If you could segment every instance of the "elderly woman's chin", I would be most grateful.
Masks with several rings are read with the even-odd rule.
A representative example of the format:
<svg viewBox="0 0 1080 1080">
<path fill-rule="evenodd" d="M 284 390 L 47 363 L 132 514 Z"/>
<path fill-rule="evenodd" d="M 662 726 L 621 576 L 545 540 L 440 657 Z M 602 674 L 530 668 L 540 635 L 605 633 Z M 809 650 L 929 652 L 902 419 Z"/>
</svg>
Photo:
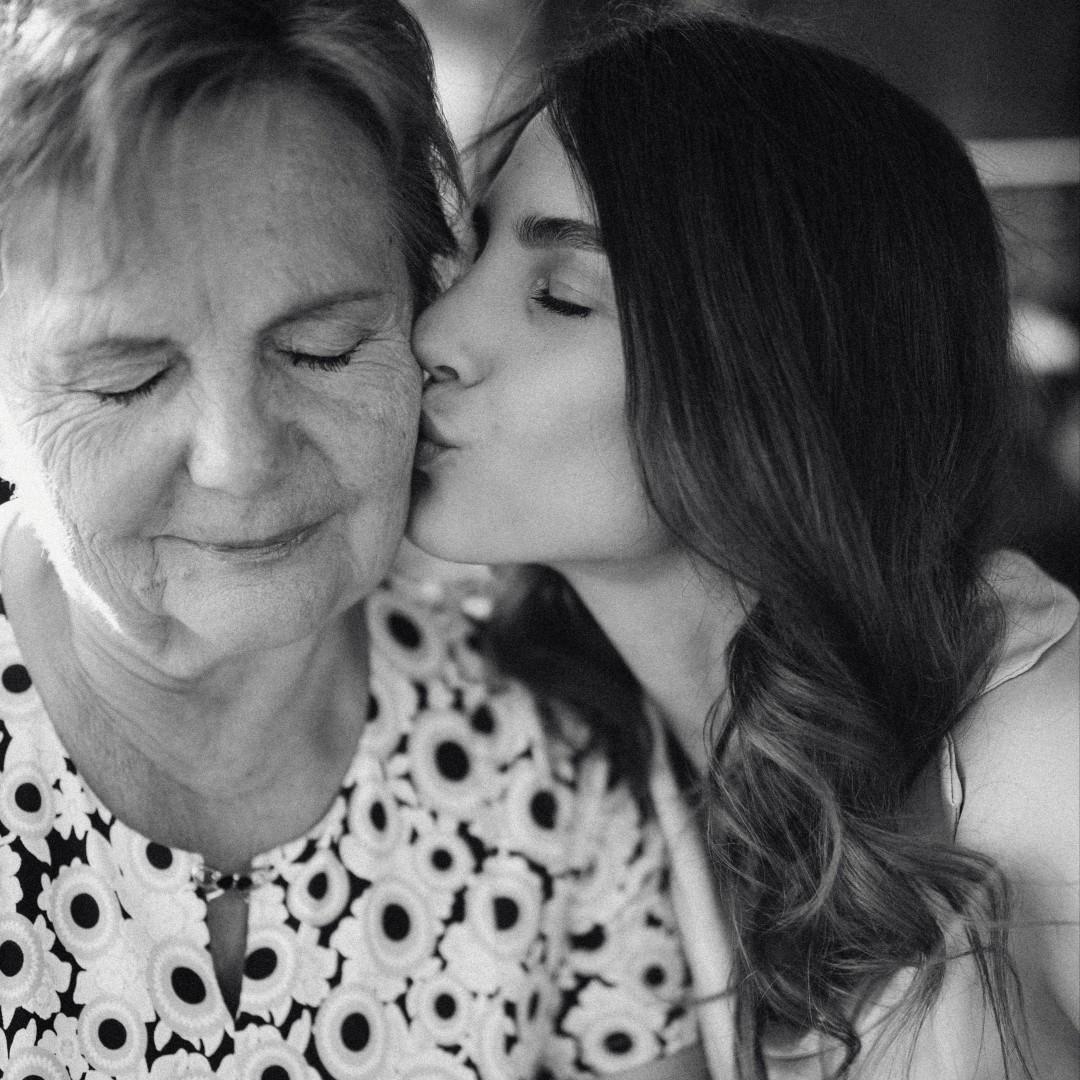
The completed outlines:
<svg viewBox="0 0 1080 1080">
<path fill-rule="evenodd" d="M 392 558 L 405 510 L 376 499 L 373 504 L 324 512 L 312 522 L 266 536 L 209 537 L 204 527 L 184 535 L 166 532 L 149 538 L 126 539 L 95 537 L 88 542 L 57 522 L 55 512 L 27 514 L 47 551 L 57 582 L 74 602 L 70 609 L 75 620 L 125 642 L 129 650 L 182 679 L 222 660 L 302 642 L 372 591 Z"/>
<path fill-rule="evenodd" d="M 219 658 L 284 646 L 320 631 L 336 614 L 357 602 L 377 584 L 356 572 L 341 520 L 332 518 L 306 529 L 305 534 L 255 549 L 215 550 L 190 541 L 168 537 L 155 540 L 156 565 L 162 568 L 161 578 L 151 583 L 152 616 L 163 635 L 161 648 L 174 657 L 173 664 L 198 663 L 202 655 Z"/>
</svg>

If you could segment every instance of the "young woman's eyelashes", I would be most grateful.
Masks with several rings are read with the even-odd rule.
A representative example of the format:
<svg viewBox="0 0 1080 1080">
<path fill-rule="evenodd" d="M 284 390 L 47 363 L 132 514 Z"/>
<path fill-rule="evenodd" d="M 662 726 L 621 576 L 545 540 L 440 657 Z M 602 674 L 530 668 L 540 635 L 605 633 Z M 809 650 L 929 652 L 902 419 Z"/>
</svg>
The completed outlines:
<svg viewBox="0 0 1080 1080">
<path fill-rule="evenodd" d="M 592 313 L 593 307 L 563 295 L 568 290 L 556 287 L 556 292 L 552 293 L 552 284 L 550 278 L 546 276 L 537 279 L 530 289 L 528 298 L 548 312 L 564 317 L 585 318 Z M 491 218 L 486 204 L 478 204 L 471 210 L 469 243 L 466 253 L 467 264 L 475 264 L 484 254 L 491 232 Z"/>
<path fill-rule="evenodd" d="M 529 297 L 543 308 L 560 316 L 584 318 L 591 314 L 592 308 L 552 294 L 550 290 L 550 284 L 545 280 L 541 280 L 534 287 Z"/>
</svg>

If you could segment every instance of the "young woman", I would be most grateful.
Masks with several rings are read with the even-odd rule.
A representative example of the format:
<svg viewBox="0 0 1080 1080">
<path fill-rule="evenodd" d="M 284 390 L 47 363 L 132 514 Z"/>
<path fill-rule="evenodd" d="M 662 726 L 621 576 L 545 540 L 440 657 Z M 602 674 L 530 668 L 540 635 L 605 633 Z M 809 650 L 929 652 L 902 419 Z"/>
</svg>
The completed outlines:
<svg viewBox="0 0 1080 1080">
<path fill-rule="evenodd" d="M 921 107 L 858 65 L 791 38 L 714 17 L 688 17 L 625 30 L 551 74 L 476 210 L 475 262 L 419 319 L 413 345 L 428 375 L 411 535 L 428 552 L 459 561 L 522 565 L 487 633 L 499 663 L 584 707 L 620 767 L 651 783 L 658 811 L 684 861 L 676 865 L 702 1025 L 717 1076 L 909 1076 L 918 1080 L 1075 1077 L 1078 1059 L 1077 601 L 1019 555 L 992 552 L 995 491 L 1010 423 L 1007 299 L 992 212 L 959 142 Z M 708 826 L 708 864 L 671 789 L 670 751 L 684 791 Z M 642 751 L 650 717 L 666 725 L 651 762 Z"/>
</svg>

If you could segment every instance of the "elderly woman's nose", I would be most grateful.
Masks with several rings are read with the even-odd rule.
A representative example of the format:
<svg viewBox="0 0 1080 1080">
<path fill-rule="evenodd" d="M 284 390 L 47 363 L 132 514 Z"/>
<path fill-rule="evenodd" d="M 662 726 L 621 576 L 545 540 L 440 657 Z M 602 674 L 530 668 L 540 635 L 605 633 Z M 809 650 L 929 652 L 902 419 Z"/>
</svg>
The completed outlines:
<svg viewBox="0 0 1080 1080">
<path fill-rule="evenodd" d="M 287 421 L 275 413 L 270 402 L 259 386 L 241 382 L 239 386 L 218 388 L 194 405 L 187 459 L 188 474 L 197 486 L 224 491 L 235 496 L 248 496 L 258 493 L 277 478 L 287 465 L 293 434 Z"/>
</svg>

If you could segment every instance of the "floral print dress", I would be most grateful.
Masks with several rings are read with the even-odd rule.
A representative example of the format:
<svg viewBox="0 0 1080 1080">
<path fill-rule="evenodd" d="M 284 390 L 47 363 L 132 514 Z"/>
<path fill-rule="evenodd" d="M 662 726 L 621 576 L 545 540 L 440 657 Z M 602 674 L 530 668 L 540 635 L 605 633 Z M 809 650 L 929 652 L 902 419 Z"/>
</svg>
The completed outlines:
<svg viewBox="0 0 1080 1080">
<path fill-rule="evenodd" d="M 373 647 L 368 721 L 338 797 L 309 833 L 254 860 L 243 983 L 235 1016 L 224 1005 L 209 954 L 203 867 L 198 855 L 152 842 L 116 819 L 85 785 L 52 728 L 0 605 L 0 1069 L 5 1080 L 162 1080 L 215 1076 L 231 1080 L 460 1080 L 599 1076 L 676 1052 L 697 1039 L 683 1002 L 688 982 L 667 893 L 666 851 L 656 825 L 624 787 L 609 784 L 603 763 L 577 749 L 574 737 L 553 737 L 529 696 L 513 683 L 493 689 L 468 641 L 474 625 L 447 597 L 398 582 L 367 602 Z"/>
</svg>

